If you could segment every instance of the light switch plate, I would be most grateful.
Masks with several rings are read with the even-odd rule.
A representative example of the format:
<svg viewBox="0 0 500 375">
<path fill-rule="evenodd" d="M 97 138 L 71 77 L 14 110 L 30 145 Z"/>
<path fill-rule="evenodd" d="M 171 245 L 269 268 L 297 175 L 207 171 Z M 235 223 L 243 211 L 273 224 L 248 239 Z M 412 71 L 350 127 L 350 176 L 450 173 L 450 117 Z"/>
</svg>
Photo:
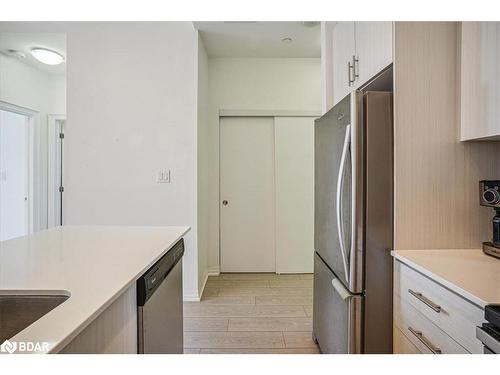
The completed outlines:
<svg viewBox="0 0 500 375">
<path fill-rule="evenodd" d="M 170 170 L 159 170 L 157 176 L 157 183 L 170 183 L 171 179 L 170 178 Z"/>
</svg>

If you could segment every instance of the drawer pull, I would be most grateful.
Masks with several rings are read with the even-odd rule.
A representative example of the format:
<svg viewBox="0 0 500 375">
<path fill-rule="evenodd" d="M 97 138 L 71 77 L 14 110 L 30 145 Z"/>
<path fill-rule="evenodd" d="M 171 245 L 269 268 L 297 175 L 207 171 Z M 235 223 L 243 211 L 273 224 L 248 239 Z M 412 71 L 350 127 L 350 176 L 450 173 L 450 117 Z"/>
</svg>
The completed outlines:
<svg viewBox="0 0 500 375">
<path fill-rule="evenodd" d="M 408 330 L 424 345 L 434 354 L 442 354 L 442 353 L 441 349 L 437 347 L 433 344 L 426 338 L 424 336 L 421 331 L 416 330 L 411 327 L 408 327 Z"/>
<path fill-rule="evenodd" d="M 410 289 L 408 289 L 408 292 L 423 303 L 429 307 L 436 312 L 439 313 L 441 312 L 441 306 L 438 305 L 433 302 L 427 298 L 421 293 L 420 292 L 416 292 Z"/>
</svg>

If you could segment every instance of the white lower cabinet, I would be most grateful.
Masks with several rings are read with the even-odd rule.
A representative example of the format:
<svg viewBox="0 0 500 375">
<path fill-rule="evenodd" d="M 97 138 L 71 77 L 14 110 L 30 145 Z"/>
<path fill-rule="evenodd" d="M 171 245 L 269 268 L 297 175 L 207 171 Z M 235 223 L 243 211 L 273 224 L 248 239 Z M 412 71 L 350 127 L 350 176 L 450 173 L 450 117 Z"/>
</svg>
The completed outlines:
<svg viewBox="0 0 500 375">
<path fill-rule="evenodd" d="M 435 281 L 400 262 L 395 260 L 394 275 L 394 353 L 415 353 L 415 349 L 422 353 L 449 354 L 482 353 L 482 344 L 475 336 L 475 328 L 482 323 L 484 313 L 482 309 L 446 288 Z M 404 341 L 405 337 L 409 342 Z"/>
<path fill-rule="evenodd" d="M 395 324 L 414 346 L 422 353 L 435 354 L 468 354 L 467 350 L 461 346 L 431 321 L 422 314 L 403 299 L 400 298 L 395 301 L 394 309 L 395 313 Z"/>
<path fill-rule="evenodd" d="M 393 350 L 394 354 L 422 354 L 418 347 L 411 342 L 395 324 L 393 327 Z"/>
</svg>

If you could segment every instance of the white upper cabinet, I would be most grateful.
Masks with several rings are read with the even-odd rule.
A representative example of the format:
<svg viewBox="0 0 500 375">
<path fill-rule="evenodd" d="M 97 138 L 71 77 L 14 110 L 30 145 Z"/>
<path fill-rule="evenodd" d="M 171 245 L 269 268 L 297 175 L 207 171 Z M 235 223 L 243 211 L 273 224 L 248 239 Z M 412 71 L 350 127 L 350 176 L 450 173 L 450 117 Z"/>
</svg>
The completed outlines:
<svg viewBox="0 0 500 375">
<path fill-rule="evenodd" d="M 392 63 L 392 22 L 356 22 L 356 28 L 355 32 L 356 38 L 356 57 L 358 61 L 356 64 L 356 73 L 358 76 L 355 83 L 355 87 L 362 85 L 379 72 Z"/>
<path fill-rule="evenodd" d="M 353 79 L 353 57 L 355 54 L 355 22 L 338 22 L 333 30 L 333 36 L 332 40 L 333 44 L 333 59 L 333 92 L 334 104 L 338 103 L 343 98 L 352 90 Z"/>
<path fill-rule="evenodd" d="M 339 22 L 334 26 L 332 39 L 333 47 L 333 55 L 332 59 L 333 63 L 333 92 L 334 104 L 337 103 L 351 91 L 362 85 L 392 62 L 392 22 Z"/>
<path fill-rule="evenodd" d="M 500 140 L 500 22 L 463 22 L 461 30 L 461 104 L 460 108 L 461 116 L 461 132 L 460 137 L 462 141 L 469 140 Z"/>
</svg>

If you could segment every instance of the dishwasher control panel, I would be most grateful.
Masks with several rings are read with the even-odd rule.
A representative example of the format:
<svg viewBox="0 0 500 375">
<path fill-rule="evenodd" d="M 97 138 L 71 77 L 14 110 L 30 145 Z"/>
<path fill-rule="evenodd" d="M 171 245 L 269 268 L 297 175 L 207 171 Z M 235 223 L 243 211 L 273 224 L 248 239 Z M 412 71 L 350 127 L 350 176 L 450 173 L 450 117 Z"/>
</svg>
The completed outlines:
<svg viewBox="0 0 500 375">
<path fill-rule="evenodd" d="M 184 253 L 184 242 L 182 238 L 159 260 L 142 276 L 137 281 L 137 302 L 138 306 L 143 306 L 144 304 L 168 275 L 173 268 L 181 259 Z"/>
</svg>

